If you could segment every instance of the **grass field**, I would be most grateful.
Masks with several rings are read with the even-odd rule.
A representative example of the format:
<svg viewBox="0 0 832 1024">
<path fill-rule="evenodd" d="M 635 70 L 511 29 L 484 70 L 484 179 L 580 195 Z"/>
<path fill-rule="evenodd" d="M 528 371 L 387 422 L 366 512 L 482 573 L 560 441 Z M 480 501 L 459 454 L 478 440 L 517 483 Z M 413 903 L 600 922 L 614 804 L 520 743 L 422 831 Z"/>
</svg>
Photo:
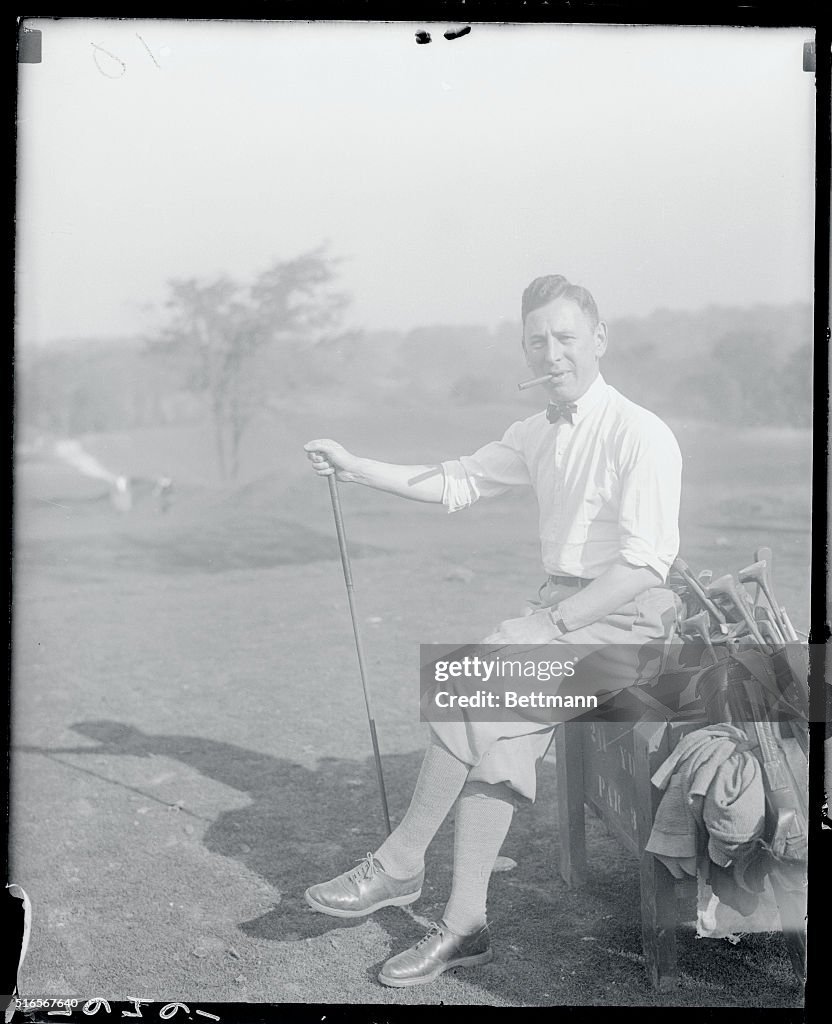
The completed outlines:
<svg viewBox="0 0 832 1024">
<path fill-rule="evenodd" d="M 424 410 L 384 407 L 364 411 L 311 403 L 250 436 L 239 486 L 221 486 L 215 475 L 208 428 L 194 427 L 81 439 L 90 451 L 119 473 L 176 478 L 175 504 L 163 517 L 147 494 L 128 517 L 114 512 L 102 487 L 47 458 L 21 458 L 17 465 L 14 623 L 12 876 L 33 899 L 35 928 L 21 979 L 21 995 L 218 1001 L 790 1006 L 801 1000 L 779 935 L 752 935 L 737 945 L 695 938 L 692 924 L 680 929 L 681 986 L 675 994 L 655 995 L 647 985 L 641 953 L 637 867 L 598 821 L 589 820 L 590 882 L 573 893 L 559 879 L 553 764 L 545 761 L 538 802 L 519 811 L 502 853 L 518 862 L 515 870 L 494 875 L 488 908 L 497 944 L 494 963 L 411 990 L 383 989 L 374 979 L 384 959 L 420 936 L 424 920 L 440 916 L 450 885 L 452 823 L 446 822 L 429 852 L 427 886 L 412 911 L 388 910 L 354 925 L 312 913 L 302 900 L 304 887 L 347 868 L 382 839 L 373 765 L 326 485 L 311 473 L 299 448 L 312 436 L 333 436 L 366 455 L 398 461 L 427 461 L 468 452 L 516 418 L 503 409 L 466 407 L 427 417 Z M 426 728 L 418 723 L 417 644 L 471 640 L 518 610 L 540 582 L 534 507 L 528 494 L 483 503 L 459 515 L 351 487 L 341 488 L 393 819 L 403 814 L 419 766 Z M 774 548 L 776 587 L 799 629 L 808 623 L 810 440 L 805 431 L 769 430 L 728 435 L 712 427 L 673 422 L 686 461 L 681 553 L 697 569 L 736 572 L 762 543 Z"/>
</svg>

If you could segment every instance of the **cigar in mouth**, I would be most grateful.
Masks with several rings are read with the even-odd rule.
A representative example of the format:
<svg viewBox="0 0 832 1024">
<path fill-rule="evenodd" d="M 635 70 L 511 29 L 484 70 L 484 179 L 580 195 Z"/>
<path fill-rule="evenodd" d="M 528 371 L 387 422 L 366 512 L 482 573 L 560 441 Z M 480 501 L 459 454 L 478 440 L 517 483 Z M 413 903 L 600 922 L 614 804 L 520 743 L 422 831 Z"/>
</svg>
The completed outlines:
<svg viewBox="0 0 832 1024">
<path fill-rule="evenodd" d="M 518 384 L 518 389 L 522 391 L 548 382 L 552 379 L 553 375 L 552 374 L 548 374 Z"/>
</svg>

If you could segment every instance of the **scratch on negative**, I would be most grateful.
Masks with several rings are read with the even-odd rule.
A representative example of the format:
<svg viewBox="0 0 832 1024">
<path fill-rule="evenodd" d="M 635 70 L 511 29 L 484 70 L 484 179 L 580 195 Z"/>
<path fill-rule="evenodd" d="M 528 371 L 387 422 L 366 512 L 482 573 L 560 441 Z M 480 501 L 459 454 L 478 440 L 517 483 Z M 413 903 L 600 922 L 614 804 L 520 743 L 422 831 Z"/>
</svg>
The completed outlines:
<svg viewBox="0 0 832 1024">
<path fill-rule="evenodd" d="M 157 68 L 161 67 L 148 45 L 139 33 L 135 33 L 137 37 L 145 48 L 154 64 Z"/>
</svg>

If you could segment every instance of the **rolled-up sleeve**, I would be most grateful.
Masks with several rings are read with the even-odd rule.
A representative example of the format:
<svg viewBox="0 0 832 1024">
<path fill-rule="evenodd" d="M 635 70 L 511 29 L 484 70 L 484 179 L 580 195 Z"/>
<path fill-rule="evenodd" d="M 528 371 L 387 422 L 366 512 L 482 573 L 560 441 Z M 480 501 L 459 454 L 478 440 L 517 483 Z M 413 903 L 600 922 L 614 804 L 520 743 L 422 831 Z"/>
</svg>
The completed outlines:
<svg viewBox="0 0 832 1024">
<path fill-rule="evenodd" d="M 442 463 L 444 478 L 442 501 L 450 513 L 468 507 L 481 497 L 497 496 L 517 486 L 529 486 L 531 481 L 523 449 L 524 431 L 524 421 L 517 421 L 510 426 L 500 441 L 490 442 L 471 455 Z"/>
<path fill-rule="evenodd" d="M 620 521 L 620 554 L 625 561 L 635 566 L 647 566 L 656 571 L 664 582 L 679 549 L 679 515 L 682 461 L 678 443 L 669 428 L 655 416 L 643 422 L 625 439 L 622 447 Z"/>
</svg>

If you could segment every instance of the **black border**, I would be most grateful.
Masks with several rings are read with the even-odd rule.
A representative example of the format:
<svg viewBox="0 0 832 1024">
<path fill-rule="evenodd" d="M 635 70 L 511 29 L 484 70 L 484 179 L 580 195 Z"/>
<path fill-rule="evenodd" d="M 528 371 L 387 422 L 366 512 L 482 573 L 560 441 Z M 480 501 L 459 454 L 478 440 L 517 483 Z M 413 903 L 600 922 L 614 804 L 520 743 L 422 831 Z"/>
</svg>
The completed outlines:
<svg viewBox="0 0 832 1024">
<path fill-rule="evenodd" d="M 175 3 L 154 9 L 152 3 L 133 13 L 88 9 L 72 15 L 45 14 L 15 15 L 14 56 L 7 64 L 14 79 L 9 93 L 11 166 L 15 165 L 17 34 L 25 18 L 158 18 L 163 20 L 340 21 L 372 21 L 461 24 L 498 22 L 697 26 L 805 27 L 816 34 L 816 93 L 815 340 L 812 599 L 811 634 L 814 645 L 826 642 L 830 636 L 827 593 L 829 531 L 827 488 L 829 421 L 829 396 L 830 58 L 830 17 L 820 2 L 759 0 L 743 3 L 685 0 L 658 6 L 621 0 L 439 0 L 387 3 L 376 0 L 265 0 L 237 5 L 232 15 Z M 810 830 L 810 915 L 806 1009 L 665 1006 L 466 1007 L 480 1022 L 505 1018 L 507 1012 L 522 1018 L 581 1020 L 611 1013 L 618 1019 L 669 1018 L 681 1021 L 712 1022 L 730 1015 L 731 1021 L 813 1021 L 827 1016 L 832 999 L 827 990 L 830 832 L 822 832 L 816 815 Z M 190 1018 L 180 1012 L 171 1020 L 208 1020 L 193 1014 L 197 1008 L 235 1024 L 258 1024 L 277 1021 L 342 1024 L 361 1020 L 378 1024 L 422 1020 L 426 1013 L 459 1016 L 460 1007 L 384 1004 L 213 1004 L 192 1002 Z M 9 756 L 11 700 L 11 655 L 9 647 L 0 765 L 0 785 L 6 827 L 9 821 Z M 823 724 L 816 720 L 811 727 L 810 804 L 814 811 L 824 787 L 822 758 Z M 8 280 L 10 338 L 14 336 L 14 256 L 15 194 L 9 190 L 12 270 Z M 14 354 L 11 343 L 6 387 L 9 435 L 13 441 Z M 74 1012 L 70 1018 L 18 1013 L 18 1021 L 94 1020 Z M 814 701 L 821 700 L 825 665 L 813 663 Z M 13 478 L 13 443 L 9 455 L 9 534 L 12 538 Z M 113 1002 L 111 1015 L 95 1015 L 103 1020 L 121 1020 L 132 1004 Z M 144 1020 L 157 1020 L 161 1002 L 146 1006 Z M 8 841 L 2 847 L 4 884 L 9 875 Z M 12 614 L 12 574 L 9 560 L 9 622 Z"/>
</svg>

